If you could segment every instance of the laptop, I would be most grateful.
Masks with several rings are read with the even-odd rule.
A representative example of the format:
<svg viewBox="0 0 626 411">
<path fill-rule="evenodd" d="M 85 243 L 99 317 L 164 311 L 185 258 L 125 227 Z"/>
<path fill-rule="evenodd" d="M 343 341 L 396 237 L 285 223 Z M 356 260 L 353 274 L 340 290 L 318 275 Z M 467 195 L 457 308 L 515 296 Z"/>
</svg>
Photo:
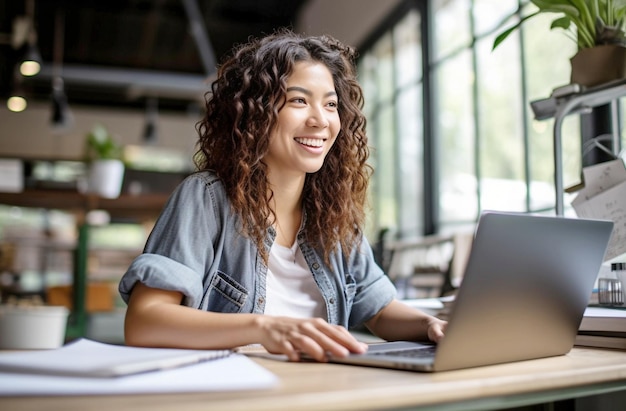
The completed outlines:
<svg viewBox="0 0 626 411">
<path fill-rule="evenodd" d="M 613 228 L 613 222 L 607 221 L 508 213 L 485 212 L 480 217 L 463 279 L 451 310 L 444 339 L 438 345 L 409 342 L 387 342 L 370 344 L 367 354 L 351 354 L 344 358 L 331 358 L 330 362 L 429 372 L 444 371 L 562 355 L 571 350 L 603 260 Z"/>
</svg>

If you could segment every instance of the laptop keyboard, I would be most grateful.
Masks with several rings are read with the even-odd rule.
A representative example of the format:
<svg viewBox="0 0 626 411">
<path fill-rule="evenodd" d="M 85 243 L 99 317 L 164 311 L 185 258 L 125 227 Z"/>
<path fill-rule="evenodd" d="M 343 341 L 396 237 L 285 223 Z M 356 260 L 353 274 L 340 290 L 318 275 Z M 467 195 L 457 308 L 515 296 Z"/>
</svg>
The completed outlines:
<svg viewBox="0 0 626 411">
<path fill-rule="evenodd" d="M 436 351 L 437 346 L 433 345 L 425 348 L 404 349 L 398 350 L 394 350 L 377 352 L 373 352 L 368 355 L 377 355 L 392 356 L 410 358 L 430 358 L 434 356 Z"/>
</svg>

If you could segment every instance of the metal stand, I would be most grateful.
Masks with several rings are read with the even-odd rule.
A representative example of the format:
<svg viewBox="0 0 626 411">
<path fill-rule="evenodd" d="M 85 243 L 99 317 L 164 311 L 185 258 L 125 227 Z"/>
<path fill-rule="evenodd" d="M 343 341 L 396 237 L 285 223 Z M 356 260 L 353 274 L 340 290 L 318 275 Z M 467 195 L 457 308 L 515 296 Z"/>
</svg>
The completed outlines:
<svg viewBox="0 0 626 411">
<path fill-rule="evenodd" d="M 561 134 L 562 124 L 566 116 L 574 113 L 578 114 L 589 112 L 592 108 L 614 102 L 619 98 L 626 95 L 626 79 L 586 89 L 576 84 L 572 84 L 555 89 L 549 98 L 530 102 L 536 120 L 543 120 L 555 117 L 553 135 L 554 141 L 555 188 L 556 198 L 556 214 L 561 217 L 564 213 L 563 194 L 562 144 Z M 619 142 L 619 129 L 614 128 L 613 140 Z"/>
</svg>

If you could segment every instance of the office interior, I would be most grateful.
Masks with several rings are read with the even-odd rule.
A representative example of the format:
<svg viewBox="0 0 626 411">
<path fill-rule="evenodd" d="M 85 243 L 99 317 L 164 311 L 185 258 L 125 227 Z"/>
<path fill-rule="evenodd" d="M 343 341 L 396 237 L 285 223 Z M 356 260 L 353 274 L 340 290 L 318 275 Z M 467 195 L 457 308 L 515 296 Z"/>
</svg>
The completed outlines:
<svg viewBox="0 0 626 411">
<path fill-rule="evenodd" d="M 121 343 L 124 306 L 116 292 L 117 281 L 140 250 L 161 207 L 174 185 L 194 169 L 195 129 L 216 63 L 233 45 L 283 25 L 308 34 L 330 34 L 359 50 L 358 71 L 363 90 L 374 173 L 370 190 L 370 210 L 366 232 L 381 265 L 396 282 L 402 296 L 409 298 L 442 296 L 453 292 L 460 282 L 475 223 L 483 209 L 556 215 L 559 195 L 564 205 L 563 216 L 577 216 L 571 205 L 584 167 L 625 156 L 626 139 L 621 132 L 625 111 L 620 97 L 586 113 L 567 116 L 562 125 L 562 193 L 555 187 L 554 118 L 537 120 L 529 103 L 549 97 L 554 89 L 570 84 L 569 60 L 577 47 L 564 33 L 548 29 L 550 17 L 537 16 L 493 51 L 493 38 L 535 7 L 527 1 L 509 0 L 291 0 L 239 0 L 71 2 L 35 0 L 2 0 L 0 11 L 0 159 L 10 166 L 19 160 L 23 186 L 14 193 L 0 193 L 1 286 L 4 303 L 11 297 L 56 298 L 66 304 L 76 300 L 72 286 L 79 263 L 86 273 L 84 321 L 78 333 L 100 341 Z M 98 125 L 103 125 L 123 148 L 126 166 L 121 195 L 116 199 L 76 199 L 87 170 L 84 158 L 86 136 Z M 37 75 L 24 76 L 16 70 L 24 52 L 33 45 L 40 49 L 41 69 Z M 26 109 L 11 112 L 6 103 L 16 92 L 26 98 Z M 404 260 L 393 255 L 408 248 L 414 251 Z"/>
</svg>

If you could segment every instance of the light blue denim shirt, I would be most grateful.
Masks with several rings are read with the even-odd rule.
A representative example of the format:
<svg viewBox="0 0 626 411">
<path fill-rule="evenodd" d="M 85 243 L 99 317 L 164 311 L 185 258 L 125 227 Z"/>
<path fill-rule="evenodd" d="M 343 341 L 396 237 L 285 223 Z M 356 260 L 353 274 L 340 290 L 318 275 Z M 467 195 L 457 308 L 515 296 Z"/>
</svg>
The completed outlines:
<svg viewBox="0 0 626 411">
<path fill-rule="evenodd" d="M 252 240 L 240 234 L 241 220 L 232 210 L 221 180 L 212 172 L 205 171 L 191 174 L 173 192 L 148 239 L 143 253 L 134 260 L 120 281 L 119 292 L 126 303 L 137 281 L 154 288 L 178 291 L 184 295 L 182 304 L 207 311 L 229 313 L 263 313 L 265 308 L 267 268 Z M 328 322 L 349 328 L 361 325 L 393 300 L 396 292 L 390 280 L 375 262 L 370 245 L 364 237 L 359 249 L 355 249 L 346 260 L 339 245 L 330 257 L 330 267 L 324 263 L 321 252 L 307 242 L 303 229 L 298 234 L 299 246 L 326 303 Z M 268 253 L 276 235 L 275 230 L 269 228 L 265 242 Z"/>
</svg>

